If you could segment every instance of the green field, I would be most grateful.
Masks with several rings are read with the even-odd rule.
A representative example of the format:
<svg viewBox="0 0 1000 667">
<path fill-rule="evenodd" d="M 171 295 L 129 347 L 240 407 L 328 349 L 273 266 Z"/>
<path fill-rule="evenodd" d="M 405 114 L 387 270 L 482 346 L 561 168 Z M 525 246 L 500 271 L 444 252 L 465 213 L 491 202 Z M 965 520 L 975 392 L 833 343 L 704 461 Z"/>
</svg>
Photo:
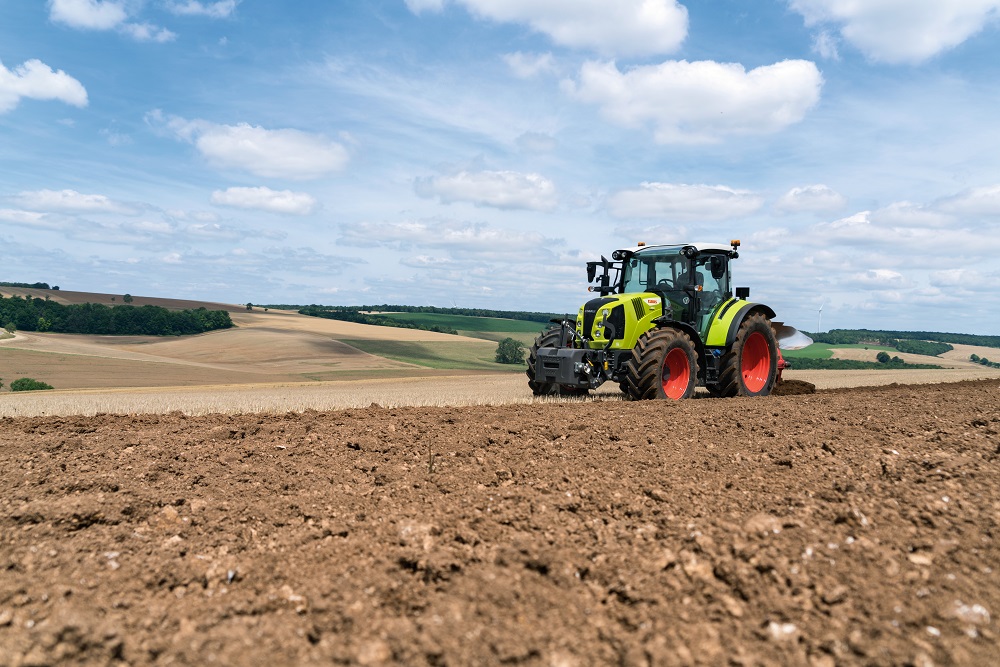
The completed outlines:
<svg viewBox="0 0 1000 667">
<path fill-rule="evenodd" d="M 798 350 L 782 350 L 782 355 L 790 359 L 799 358 L 824 359 L 832 358 L 834 349 L 866 349 L 878 351 L 885 351 L 891 354 L 897 354 L 899 351 L 892 347 L 873 345 L 862 345 L 814 343 L 805 348 Z"/>
<path fill-rule="evenodd" d="M 368 353 L 402 362 L 435 369 L 492 371 L 497 372 L 524 372 L 524 365 L 499 364 L 494 361 L 495 347 L 472 342 L 424 341 L 420 342 L 379 340 L 353 340 L 343 339 L 342 342 Z"/>
<path fill-rule="evenodd" d="M 536 334 L 547 327 L 546 323 L 519 320 L 430 313 L 400 313 L 386 312 L 378 315 L 399 320 L 408 321 L 428 327 L 436 326 L 449 328 L 464 332 L 524 333 Z"/>
</svg>

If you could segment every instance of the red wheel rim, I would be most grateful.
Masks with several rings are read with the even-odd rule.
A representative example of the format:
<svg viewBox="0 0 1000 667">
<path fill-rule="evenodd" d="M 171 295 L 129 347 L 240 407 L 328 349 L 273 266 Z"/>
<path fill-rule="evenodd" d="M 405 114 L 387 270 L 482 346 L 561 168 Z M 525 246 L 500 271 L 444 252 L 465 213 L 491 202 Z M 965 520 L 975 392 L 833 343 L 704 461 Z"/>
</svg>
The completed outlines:
<svg viewBox="0 0 1000 667">
<path fill-rule="evenodd" d="M 681 348 L 675 348 L 668 351 L 664 359 L 661 382 L 664 393 L 669 399 L 680 399 L 685 395 L 690 381 L 690 367 L 687 355 Z"/>
<path fill-rule="evenodd" d="M 755 331 L 750 334 L 743 345 L 741 367 L 744 384 L 749 392 L 756 393 L 764 388 L 770 375 L 771 357 L 770 350 L 764 335 Z"/>
</svg>

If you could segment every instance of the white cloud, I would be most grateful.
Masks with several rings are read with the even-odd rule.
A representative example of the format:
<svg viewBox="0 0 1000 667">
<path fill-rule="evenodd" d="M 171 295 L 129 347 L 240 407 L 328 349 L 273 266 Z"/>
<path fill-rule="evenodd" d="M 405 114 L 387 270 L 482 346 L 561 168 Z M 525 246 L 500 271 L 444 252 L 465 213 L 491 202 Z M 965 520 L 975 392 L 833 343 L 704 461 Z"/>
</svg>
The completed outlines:
<svg viewBox="0 0 1000 667">
<path fill-rule="evenodd" d="M 828 212 L 840 210 L 847 204 L 846 200 L 842 195 L 826 185 L 819 184 L 800 187 L 793 187 L 776 202 L 775 207 L 780 211 L 789 213 L 804 212 Z"/>
<path fill-rule="evenodd" d="M 1000 184 L 988 186 L 973 188 L 951 197 L 945 198 L 935 203 L 936 208 L 943 211 L 962 215 L 981 216 L 1000 216 Z"/>
<path fill-rule="evenodd" d="M 573 48 L 592 49 L 608 55 L 649 55 L 675 52 L 681 45 L 687 35 L 688 17 L 686 7 L 673 0 L 450 0 L 463 6 L 476 16 L 499 22 L 526 24 L 536 31 L 548 35 L 555 43 Z M 445 4 L 444 0 L 406 0 L 407 6 L 415 13 L 426 11 L 440 11 Z"/>
<path fill-rule="evenodd" d="M 115 28 L 126 21 L 128 17 L 124 2 L 118 2 L 110 0 L 50 0 L 50 20 L 80 29 L 107 30 Z"/>
<path fill-rule="evenodd" d="M 44 190 L 20 192 L 14 199 L 23 206 L 38 211 L 49 211 L 79 213 L 105 213 L 131 215 L 136 215 L 138 210 L 127 204 L 115 201 L 104 195 L 94 194 L 83 194 L 71 189 L 66 189 L 58 191 L 44 189 Z"/>
<path fill-rule="evenodd" d="M 824 222 L 816 225 L 813 230 L 820 243 L 824 244 L 836 241 L 851 244 L 867 244 L 886 240 L 890 237 L 882 230 L 877 230 L 872 224 L 870 219 L 871 211 L 864 211 L 830 222 Z"/>
<path fill-rule="evenodd" d="M 607 205 L 611 215 L 617 218 L 652 218 L 676 221 L 720 221 L 748 215 L 759 209 L 763 203 L 762 197 L 750 191 L 733 189 L 725 186 L 697 185 L 645 182 L 637 189 L 623 190 L 612 196 Z"/>
<path fill-rule="evenodd" d="M 136 40 L 162 43 L 175 40 L 176 34 L 167 29 L 146 22 L 132 23 L 127 22 L 133 12 L 141 8 L 141 3 L 107 0 L 49 0 L 50 20 L 81 30 L 116 30 Z"/>
<path fill-rule="evenodd" d="M 503 209 L 525 209 L 541 211 L 551 211 L 557 206 L 557 192 L 553 182 L 539 174 L 508 171 L 486 171 L 472 172 L 464 170 L 455 174 L 415 179 L 415 191 L 419 196 L 429 198 L 437 196 L 444 203 L 463 201 L 470 202 L 478 206 L 488 206 Z"/>
<path fill-rule="evenodd" d="M 944 228 L 954 225 L 954 218 L 950 215 L 936 211 L 930 207 L 903 201 L 893 203 L 888 206 L 873 212 L 870 216 L 872 223 L 885 227 L 902 228 L 924 227 L 929 228 Z"/>
<path fill-rule="evenodd" d="M 147 123 L 164 126 L 182 140 L 191 142 L 208 161 L 217 167 L 243 170 L 266 178 L 313 179 L 342 170 L 349 160 L 349 154 L 344 146 L 319 134 L 308 133 L 293 129 L 281 129 L 271 130 L 243 123 L 236 125 L 222 125 L 200 120 L 189 121 L 178 117 L 167 118 L 158 110 L 146 114 Z"/>
<path fill-rule="evenodd" d="M 822 58 L 829 60 L 839 61 L 840 57 L 837 38 L 827 31 L 823 30 L 814 36 L 812 50 Z"/>
<path fill-rule="evenodd" d="M 516 77 L 524 79 L 531 78 L 543 74 L 550 74 L 556 72 L 555 60 L 551 53 L 537 54 L 528 54 L 520 52 L 506 54 L 502 57 Z"/>
<path fill-rule="evenodd" d="M 212 18 L 225 18 L 231 16 L 239 3 L 239 0 L 222 0 L 214 2 L 201 2 L 197 0 L 185 0 L 183 1 L 175 1 L 166 3 L 166 9 L 172 13 L 179 15 L 200 16 L 206 16 Z"/>
<path fill-rule="evenodd" d="M 190 225 L 185 228 L 186 233 L 194 238 L 210 240 L 219 240 L 238 241 L 243 239 L 250 235 L 247 231 L 215 223 L 202 223 Z"/>
<path fill-rule="evenodd" d="M 0 209 L 0 221 L 34 226 L 38 225 L 44 221 L 45 215 L 39 212 L 9 209 Z"/>
<path fill-rule="evenodd" d="M 581 69 L 578 82 L 564 81 L 564 89 L 579 100 L 600 106 L 604 116 L 612 122 L 635 129 L 650 124 L 654 126 L 656 140 L 661 143 L 701 143 L 718 141 L 728 135 L 773 133 L 799 121 L 819 101 L 823 78 L 813 62 L 798 60 L 787 60 L 747 71 L 738 63 L 670 61 L 657 65 L 635 67 L 622 72 L 614 62 L 587 62 Z"/>
<path fill-rule="evenodd" d="M 848 284 L 857 287 L 869 290 L 887 290 L 889 291 L 908 288 L 913 286 L 913 282 L 899 272 L 887 269 L 870 269 L 861 273 L 854 274 L 848 277 Z"/>
<path fill-rule="evenodd" d="M 129 23 L 121 25 L 121 31 L 137 41 L 144 42 L 149 42 L 164 43 L 175 40 L 177 35 L 169 30 L 147 23 Z"/>
<path fill-rule="evenodd" d="M 346 245 L 364 247 L 383 246 L 407 251 L 415 247 L 443 249 L 457 254 L 461 259 L 469 259 L 470 252 L 480 259 L 501 257 L 509 261 L 522 262 L 537 261 L 539 254 L 544 254 L 549 247 L 562 245 L 562 239 L 549 239 L 536 232 L 524 232 L 465 222 L 424 220 L 410 220 L 401 222 L 369 222 L 342 226 L 342 235 L 339 241 Z"/>
<path fill-rule="evenodd" d="M 838 25 L 841 37 L 856 47 L 871 60 L 895 64 L 904 63 L 919 63 L 960 44 L 983 29 L 986 24 L 997 19 L 1000 12 L 1000 0 L 789 0 L 789 6 L 803 16 L 807 26 Z"/>
<path fill-rule="evenodd" d="M 307 215 L 313 212 L 317 206 L 316 200 L 307 193 L 295 192 L 288 190 L 276 191 L 266 187 L 231 187 L 224 191 L 218 190 L 212 193 L 211 202 L 214 204 L 245 209 L 255 209 L 275 213 L 297 215 Z"/>
<path fill-rule="evenodd" d="M 9 71 L 0 60 L 0 114 L 15 108 L 22 98 L 41 100 L 57 100 L 81 108 L 87 106 L 88 98 L 86 90 L 80 82 L 67 74 L 63 70 L 53 71 L 49 66 L 37 59 L 31 59 Z"/>
</svg>

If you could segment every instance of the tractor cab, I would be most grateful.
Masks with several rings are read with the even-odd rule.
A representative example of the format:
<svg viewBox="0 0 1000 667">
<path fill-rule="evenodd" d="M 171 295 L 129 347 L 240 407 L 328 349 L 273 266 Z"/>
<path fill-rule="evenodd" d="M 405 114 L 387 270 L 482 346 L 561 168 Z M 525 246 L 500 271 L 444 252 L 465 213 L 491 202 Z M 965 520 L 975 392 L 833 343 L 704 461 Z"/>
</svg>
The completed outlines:
<svg viewBox="0 0 1000 667">
<path fill-rule="evenodd" d="M 729 259 L 736 254 L 733 249 L 715 244 L 678 246 L 657 246 L 641 248 L 635 251 L 618 251 L 624 255 L 621 280 L 621 293 L 649 292 L 662 297 L 664 305 L 664 314 L 677 321 L 691 324 L 702 337 L 706 337 L 711 314 L 719 304 L 732 296 L 729 269 Z"/>
</svg>

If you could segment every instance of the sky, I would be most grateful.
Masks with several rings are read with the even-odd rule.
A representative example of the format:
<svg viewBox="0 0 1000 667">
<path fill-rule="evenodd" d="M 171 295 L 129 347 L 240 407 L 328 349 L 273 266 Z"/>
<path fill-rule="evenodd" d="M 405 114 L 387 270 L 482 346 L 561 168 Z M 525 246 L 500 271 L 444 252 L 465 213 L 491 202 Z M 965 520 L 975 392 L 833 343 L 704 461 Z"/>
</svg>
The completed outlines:
<svg viewBox="0 0 1000 667">
<path fill-rule="evenodd" d="M 11 0 L 0 3 L 0 281 L 47 282 L 71 290 L 262 304 L 406 304 L 573 313 L 588 298 L 585 262 L 640 243 L 741 242 L 733 281 L 801 329 L 863 328 L 1000 333 L 1000 0 L 301 0 Z"/>
</svg>

